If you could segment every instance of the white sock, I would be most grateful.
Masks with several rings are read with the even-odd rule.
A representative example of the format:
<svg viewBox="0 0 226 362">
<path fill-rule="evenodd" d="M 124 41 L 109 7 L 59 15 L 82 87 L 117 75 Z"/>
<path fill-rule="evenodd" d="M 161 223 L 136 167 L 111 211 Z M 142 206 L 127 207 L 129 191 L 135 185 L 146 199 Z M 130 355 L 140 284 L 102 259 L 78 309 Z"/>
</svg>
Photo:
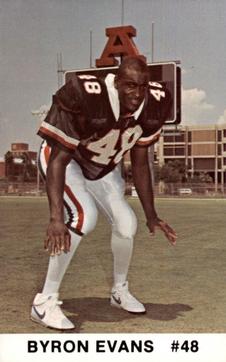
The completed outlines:
<svg viewBox="0 0 226 362">
<path fill-rule="evenodd" d="M 133 249 L 133 238 L 125 238 L 116 233 L 112 233 L 111 244 L 114 260 L 114 274 L 113 272 L 114 280 L 114 285 L 118 284 L 122 284 L 127 280 L 127 276 L 131 258 Z"/>
<path fill-rule="evenodd" d="M 81 238 L 82 237 L 74 233 L 70 232 L 71 236 L 71 245 L 70 252 L 66 253 L 64 253 L 64 252 L 59 255 L 57 255 L 50 257 L 49 262 L 48 269 L 42 293 L 48 295 L 48 294 L 57 293 L 64 275 L 74 254 L 74 253 L 78 246 L 80 242 Z"/>
</svg>

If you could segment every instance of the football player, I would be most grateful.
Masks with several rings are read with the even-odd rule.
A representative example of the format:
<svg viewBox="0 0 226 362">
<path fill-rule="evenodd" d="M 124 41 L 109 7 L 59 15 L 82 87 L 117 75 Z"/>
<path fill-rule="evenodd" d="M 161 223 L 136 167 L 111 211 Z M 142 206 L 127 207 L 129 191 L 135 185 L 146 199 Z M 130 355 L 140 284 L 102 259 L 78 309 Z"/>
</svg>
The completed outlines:
<svg viewBox="0 0 226 362">
<path fill-rule="evenodd" d="M 114 261 L 113 269 L 114 283 L 112 288 L 110 301 L 111 305 L 135 313 L 145 313 L 145 306 L 131 295 L 128 288 L 127 275 L 133 249 L 133 240 L 136 232 L 137 222 L 134 213 L 124 197 L 124 181 L 121 176 L 120 162 L 126 151 L 131 150 L 131 159 L 133 180 L 147 219 L 147 226 L 153 235 L 157 227 L 163 231 L 170 242 L 174 245 L 177 237 L 175 231 L 165 222 L 158 217 L 154 205 L 154 199 L 148 157 L 148 147 L 159 138 L 162 126 L 167 118 L 171 101 L 169 95 L 162 85 L 150 82 L 148 68 L 145 62 L 138 56 L 130 56 L 123 59 L 116 75 L 108 74 L 104 80 L 99 79 L 92 75 L 83 75 L 75 76 L 54 94 L 51 108 L 37 133 L 44 139 L 39 154 L 39 168 L 46 182 L 50 211 L 50 219 L 44 244 L 50 255 L 48 270 L 42 292 L 37 294 L 33 302 L 31 313 L 32 320 L 49 327 L 68 330 L 75 327 L 58 306 L 63 303 L 58 300 L 60 284 L 73 255 L 83 236 L 94 229 L 97 219 L 97 207 L 101 209 L 108 219 L 112 227 L 111 245 Z"/>
</svg>

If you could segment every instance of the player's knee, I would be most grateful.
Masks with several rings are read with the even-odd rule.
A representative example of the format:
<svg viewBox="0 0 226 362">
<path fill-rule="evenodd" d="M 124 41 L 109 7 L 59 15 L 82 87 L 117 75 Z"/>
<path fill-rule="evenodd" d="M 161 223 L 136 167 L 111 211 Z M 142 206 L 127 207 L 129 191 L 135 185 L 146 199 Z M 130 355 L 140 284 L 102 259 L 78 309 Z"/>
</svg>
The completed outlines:
<svg viewBox="0 0 226 362">
<path fill-rule="evenodd" d="M 93 208 L 85 210 L 84 216 L 84 220 L 83 229 L 82 227 L 83 234 L 87 235 L 89 233 L 94 230 L 94 229 L 96 225 L 98 216 L 98 212 L 96 208 Z"/>
<path fill-rule="evenodd" d="M 118 219 L 116 221 L 115 219 L 115 224 L 113 226 L 113 231 L 120 235 L 121 237 L 126 238 L 133 238 L 136 232 L 137 228 L 137 220 L 135 215 L 133 211 L 132 210 L 128 210 L 127 212 L 122 213 Z"/>
<path fill-rule="evenodd" d="M 80 235 L 85 235 L 92 231 L 95 227 L 97 220 L 97 215 L 98 213 L 96 207 L 94 203 L 87 202 L 84 208 L 80 204 L 80 208 L 76 207 L 72 207 L 74 206 L 73 204 L 70 208 L 69 205 L 65 206 L 65 223 L 69 228 L 71 231 L 76 233 Z"/>
</svg>

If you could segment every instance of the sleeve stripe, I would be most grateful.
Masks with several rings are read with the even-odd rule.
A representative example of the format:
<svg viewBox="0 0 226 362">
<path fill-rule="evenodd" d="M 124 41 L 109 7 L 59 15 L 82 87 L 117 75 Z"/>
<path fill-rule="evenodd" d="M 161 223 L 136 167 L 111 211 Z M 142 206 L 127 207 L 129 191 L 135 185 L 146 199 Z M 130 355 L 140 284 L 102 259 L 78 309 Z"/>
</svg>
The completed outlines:
<svg viewBox="0 0 226 362">
<path fill-rule="evenodd" d="M 136 144 L 141 145 L 146 145 L 150 144 L 155 141 L 157 141 L 160 135 L 161 131 L 161 130 L 160 128 L 157 132 L 152 135 L 151 135 L 148 137 L 142 137 L 138 140 Z"/>
<path fill-rule="evenodd" d="M 71 149 L 74 150 L 79 144 L 79 140 L 73 139 L 75 138 L 68 137 L 65 133 L 53 126 L 44 121 L 43 121 L 39 130 L 42 133 L 54 139 L 59 142 L 66 147 Z"/>
</svg>

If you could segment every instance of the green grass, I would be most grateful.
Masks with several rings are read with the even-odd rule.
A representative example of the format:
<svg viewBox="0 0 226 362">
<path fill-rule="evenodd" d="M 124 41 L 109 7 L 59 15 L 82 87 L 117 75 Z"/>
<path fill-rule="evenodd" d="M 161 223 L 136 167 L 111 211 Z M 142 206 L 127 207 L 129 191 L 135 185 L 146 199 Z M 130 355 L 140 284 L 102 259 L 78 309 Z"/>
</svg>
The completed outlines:
<svg viewBox="0 0 226 362">
<path fill-rule="evenodd" d="M 226 281 L 225 200 L 157 199 L 156 206 L 160 217 L 167 220 L 176 230 L 178 234 L 177 246 L 173 248 L 159 231 L 151 238 L 145 225 L 145 219 L 138 200 L 130 197 L 129 202 L 137 214 L 139 224 L 129 276 L 130 290 L 146 305 L 147 313 L 141 316 L 134 315 L 109 307 L 109 293 L 112 283 L 112 257 L 110 245 L 110 227 L 101 215 L 95 231 L 84 238 L 65 276 L 61 289 L 61 297 L 64 301 L 63 307 L 66 313 L 76 325 L 76 332 L 85 333 L 125 332 L 137 333 L 180 332 L 191 333 L 200 332 L 211 333 L 226 332 Z M 48 263 L 48 256 L 43 249 L 43 241 L 48 220 L 48 207 L 46 198 L 0 197 L 0 296 L 1 316 L 0 333 L 53 333 L 53 330 L 47 330 L 29 320 L 30 305 L 34 296 L 42 287 Z"/>
</svg>

